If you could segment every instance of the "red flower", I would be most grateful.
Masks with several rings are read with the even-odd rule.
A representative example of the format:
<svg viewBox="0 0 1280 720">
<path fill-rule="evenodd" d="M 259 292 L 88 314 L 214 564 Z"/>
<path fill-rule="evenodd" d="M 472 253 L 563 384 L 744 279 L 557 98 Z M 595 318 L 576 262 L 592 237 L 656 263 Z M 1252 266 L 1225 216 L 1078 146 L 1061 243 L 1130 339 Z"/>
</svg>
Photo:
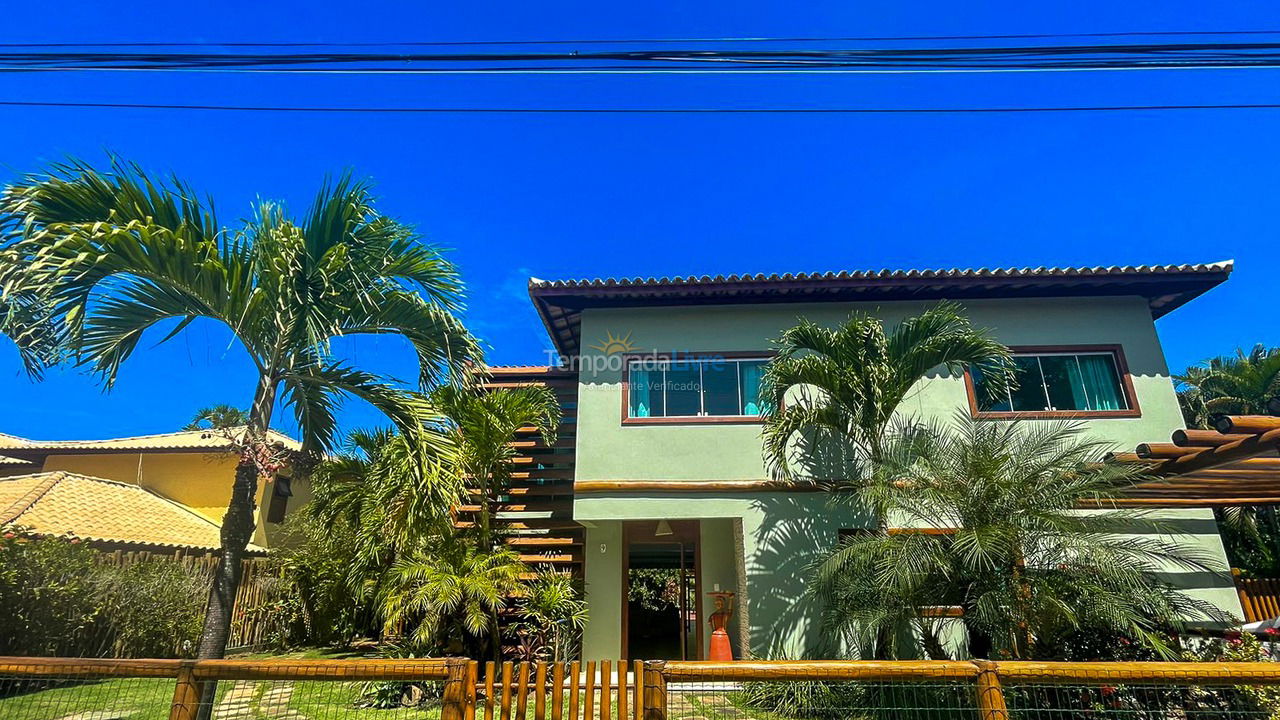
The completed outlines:
<svg viewBox="0 0 1280 720">
<path fill-rule="evenodd" d="M 1273 627 L 1268 627 L 1263 632 L 1267 635 L 1273 637 L 1280 634 L 1280 629 Z"/>
<path fill-rule="evenodd" d="M 1101 694 L 1105 697 L 1109 697 L 1115 694 L 1116 690 L 1114 687 L 1107 685 L 1103 685 L 1100 689 Z"/>
</svg>

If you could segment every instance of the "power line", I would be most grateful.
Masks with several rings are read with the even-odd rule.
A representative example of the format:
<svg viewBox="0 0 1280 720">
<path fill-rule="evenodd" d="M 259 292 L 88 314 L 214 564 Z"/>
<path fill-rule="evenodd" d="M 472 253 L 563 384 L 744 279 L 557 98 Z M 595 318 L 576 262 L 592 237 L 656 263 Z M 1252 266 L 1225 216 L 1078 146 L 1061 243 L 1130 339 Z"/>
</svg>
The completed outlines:
<svg viewBox="0 0 1280 720">
<path fill-rule="evenodd" d="M 782 43 L 805 42 L 878 42 L 1039 39 L 1071 38 L 1150 37 L 1232 36 L 1280 35 L 1280 30 L 1200 30 L 1111 32 L 999 34 L 971 35 L 862 36 L 728 37 L 721 36 L 699 37 L 537 39 L 531 40 L 391 41 L 361 42 L 325 42 L 279 41 L 263 42 L 241 41 L 179 42 L 153 41 L 0 43 L 0 47 L 54 48 L 59 47 L 335 47 L 424 47 L 538 45 L 608 45 L 686 43 Z"/>
<path fill-rule="evenodd" d="M 571 70 L 599 73 L 630 72 L 636 69 L 695 70 L 712 66 L 723 72 L 748 69 L 862 71 L 869 69 L 906 70 L 1100 70 L 1177 68 L 1280 67 L 1280 42 L 1197 42 L 1191 43 L 1087 45 L 1024 45 L 997 47 L 943 47 L 819 49 L 694 49 L 686 48 L 591 51 L 455 52 L 325 52 L 291 53 L 239 52 L 230 53 L 153 51 L 149 52 L 0 52 L 0 69 L 11 72 L 27 70 L 109 70 L 192 71 L 196 70 L 355 73 L 525 72 L 547 73 Z"/>
<path fill-rule="evenodd" d="M 20 101 L 0 101 L 0 107 L 90 108 L 121 109 L 273 112 L 296 113 L 424 114 L 428 113 L 449 114 L 963 114 L 1107 112 L 1212 110 L 1259 110 L 1280 109 L 1280 103 L 1176 104 L 1141 105 L 1006 107 L 913 108 L 726 108 L 704 107 L 667 108 L 554 108 L 506 107 L 360 107 L 316 106 L 264 106 L 200 104 L 196 105 L 170 104 L 72 102 Z"/>
</svg>

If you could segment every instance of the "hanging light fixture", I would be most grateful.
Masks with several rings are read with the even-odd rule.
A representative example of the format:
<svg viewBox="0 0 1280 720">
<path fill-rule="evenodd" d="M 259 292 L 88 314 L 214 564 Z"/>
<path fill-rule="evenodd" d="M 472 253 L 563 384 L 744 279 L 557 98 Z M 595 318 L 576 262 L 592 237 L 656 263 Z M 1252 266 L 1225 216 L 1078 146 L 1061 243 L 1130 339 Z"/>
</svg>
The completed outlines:
<svg viewBox="0 0 1280 720">
<path fill-rule="evenodd" d="M 672 528 L 666 520 L 660 520 L 657 525 L 654 535 L 656 537 L 670 536 L 674 534 Z"/>
</svg>

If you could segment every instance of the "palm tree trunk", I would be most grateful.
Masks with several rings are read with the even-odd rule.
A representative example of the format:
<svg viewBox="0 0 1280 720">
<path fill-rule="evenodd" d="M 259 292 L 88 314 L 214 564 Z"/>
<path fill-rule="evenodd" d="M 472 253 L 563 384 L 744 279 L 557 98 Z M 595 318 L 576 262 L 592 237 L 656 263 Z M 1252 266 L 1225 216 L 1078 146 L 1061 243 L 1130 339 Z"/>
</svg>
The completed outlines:
<svg viewBox="0 0 1280 720">
<path fill-rule="evenodd" d="M 255 503 L 260 470 L 257 461 L 265 446 L 265 435 L 271 419 L 277 383 L 265 376 L 260 382 L 250 414 L 249 423 L 241 440 L 240 459 L 236 467 L 230 501 L 221 525 L 219 558 L 214 572 L 197 654 L 198 659 L 223 658 L 230 634 L 236 596 L 243 574 L 243 558 L 256 526 Z M 216 682 L 205 682 L 202 687 L 198 719 L 207 720 L 211 715 L 216 689 Z"/>
</svg>

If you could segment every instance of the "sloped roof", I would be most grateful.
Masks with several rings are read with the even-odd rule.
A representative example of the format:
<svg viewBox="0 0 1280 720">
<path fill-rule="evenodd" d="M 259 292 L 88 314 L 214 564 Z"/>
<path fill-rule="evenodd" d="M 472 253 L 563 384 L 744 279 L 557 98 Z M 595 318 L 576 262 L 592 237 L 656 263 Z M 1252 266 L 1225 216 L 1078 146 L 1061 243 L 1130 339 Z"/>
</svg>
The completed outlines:
<svg viewBox="0 0 1280 720">
<path fill-rule="evenodd" d="M 17 525 L 39 535 L 76 537 L 82 540 L 175 549 L 215 550 L 220 546 L 220 527 L 185 506 L 137 485 L 60 471 L 0 478 L 0 525 Z M 250 544 L 249 552 L 264 553 L 266 549 Z"/>
<path fill-rule="evenodd" d="M 21 457 L 36 455 L 113 452 L 162 451 L 185 452 L 205 450 L 211 451 L 231 449 L 233 439 L 243 432 L 243 428 L 235 428 L 227 431 L 197 430 L 97 440 L 43 441 L 16 439 L 22 442 L 0 446 L 0 453 Z M 267 435 L 271 441 L 290 450 L 298 451 L 302 448 L 299 442 L 272 429 Z"/>
<path fill-rule="evenodd" d="M 1154 317 L 1162 316 L 1224 281 L 1233 269 L 1232 261 L 1198 264 L 1082 267 L 1068 268 L 1004 268 L 844 271 L 840 272 L 632 278 L 573 279 L 549 281 L 531 278 L 528 291 L 559 352 L 568 355 L 580 351 L 580 311 L 590 307 L 621 307 L 861 301 L 1096 296 L 1144 296 Z"/>
</svg>

